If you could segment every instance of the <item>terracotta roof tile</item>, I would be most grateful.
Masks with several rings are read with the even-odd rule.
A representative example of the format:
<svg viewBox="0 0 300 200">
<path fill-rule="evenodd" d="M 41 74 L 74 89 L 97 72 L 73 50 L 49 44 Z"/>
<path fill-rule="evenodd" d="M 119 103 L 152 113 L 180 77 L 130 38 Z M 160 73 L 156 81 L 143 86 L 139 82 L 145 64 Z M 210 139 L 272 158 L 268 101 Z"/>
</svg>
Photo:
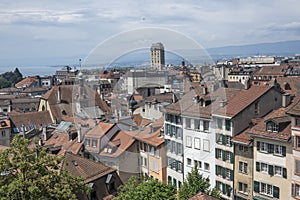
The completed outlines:
<svg viewBox="0 0 300 200">
<path fill-rule="evenodd" d="M 36 77 L 28 76 L 30 77 L 27 77 L 15 84 L 15 87 L 20 88 L 25 87 L 23 86 L 27 87 L 30 87 L 31 85 L 36 83 L 37 81 Z"/>
<path fill-rule="evenodd" d="M 78 155 L 76 155 L 67 152 L 63 161 L 62 170 L 65 170 L 75 176 L 79 176 L 85 179 L 85 182 L 88 183 L 95 180 L 100 178 L 106 175 L 116 171 L 116 170 L 107 166 L 103 164 L 102 163 L 87 159 Z"/>
<path fill-rule="evenodd" d="M 52 124 L 52 120 L 49 111 L 40 111 L 42 112 L 37 112 L 19 113 L 14 113 L 12 112 L 8 114 L 10 119 L 12 123 L 12 126 L 20 129 L 24 123 L 24 126 L 28 129 L 30 125 L 35 125 L 35 128 L 39 129 L 40 128 L 45 124 L 48 125 L 48 124 Z"/>
<path fill-rule="evenodd" d="M 269 86 L 252 86 L 250 89 L 241 91 L 240 93 L 228 101 L 226 105 L 217 110 L 215 114 L 224 116 L 233 117 L 246 108 L 250 105 L 256 100 L 267 92 L 273 87 Z"/>
<path fill-rule="evenodd" d="M 87 136 L 91 137 L 90 136 L 99 138 L 105 135 L 111 128 L 115 126 L 115 124 L 107 123 L 103 122 L 99 122 L 95 127 L 88 132 L 87 132 L 86 136 Z"/>
</svg>

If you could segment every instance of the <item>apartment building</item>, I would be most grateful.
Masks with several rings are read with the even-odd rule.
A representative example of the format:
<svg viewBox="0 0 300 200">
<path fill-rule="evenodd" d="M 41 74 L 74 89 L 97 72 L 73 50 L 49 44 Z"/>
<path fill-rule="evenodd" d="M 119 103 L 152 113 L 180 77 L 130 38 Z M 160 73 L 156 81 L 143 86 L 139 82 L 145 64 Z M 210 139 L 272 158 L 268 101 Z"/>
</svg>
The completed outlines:
<svg viewBox="0 0 300 200">
<path fill-rule="evenodd" d="M 261 117 L 263 116 L 272 110 L 280 107 L 282 102 L 282 94 L 275 86 L 253 86 L 249 89 L 241 92 L 230 100 L 220 102 L 221 108 L 212 114 L 213 120 L 215 123 L 214 131 L 216 135 L 215 151 L 218 155 L 215 160 L 216 176 L 216 187 L 218 187 L 221 192 L 221 197 L 225 199 L 233 199 L 234 195 L 233 191 L 234 171 L 234 149 L 231 138 L 240 133 L 248 127 L 252 118 Z"/>
</svg>

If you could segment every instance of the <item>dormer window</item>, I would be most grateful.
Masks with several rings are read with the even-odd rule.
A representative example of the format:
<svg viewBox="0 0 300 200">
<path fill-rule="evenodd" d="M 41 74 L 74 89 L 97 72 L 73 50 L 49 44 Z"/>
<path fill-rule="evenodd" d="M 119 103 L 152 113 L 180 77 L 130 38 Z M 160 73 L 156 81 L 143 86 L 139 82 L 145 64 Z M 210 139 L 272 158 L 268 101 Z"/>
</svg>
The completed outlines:
<svg viewBox="0 0 300 200">
<path fill-rule="evenodd" d="M 278 125 L 277 125 L 273 122 L 268 122 L 267 125 L 267 131 L 270 132 L 278 132 Z"/>
</svg>

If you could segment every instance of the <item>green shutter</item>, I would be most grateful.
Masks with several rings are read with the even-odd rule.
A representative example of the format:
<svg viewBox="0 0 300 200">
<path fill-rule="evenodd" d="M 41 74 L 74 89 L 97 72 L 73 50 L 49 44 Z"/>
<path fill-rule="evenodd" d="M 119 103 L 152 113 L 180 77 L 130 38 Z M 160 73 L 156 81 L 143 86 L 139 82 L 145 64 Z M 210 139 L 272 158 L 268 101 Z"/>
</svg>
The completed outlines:
<svg viewBox="0 0 300 200">
<path fill-rule="evenodd" d="M 282 146 L 282 155 L 285 156 L 286 156 L 286 147 L 284 146 Z"/>
<path fill-rule="evenodd" d="M 229 185 L 225 185 L 227 186 L 226 190 L 228 198 L 229 197 L 231 196 L 231 190 L 232 190 L 230 186 Z"/>
<path fill-rule="evenodd" d="M 225 145 L 226 145 L 226 136 L 224 135 L 222 135 L 222 144 Z"/>
<path fill-rule="evenodd" d="M 224 180 L 226 177 L 226 172 L 224 167 L 220 168 L 222 169 L 222 176 Z"/>
<path fill-rule="evenodd" d="M 234 171 L 232 170 L 230 170 L 230 180 L 233 181 L 234 175 Z"/>
<path fill-rule="evenodd" d="M 177 134 L 177 127 L 174 127 L 175 131 L 175 135 L 174 133 L 176 139 L 178 137 Z"/>
<path fill-rule="evenodd" d="M 224 150 L 220 150 L 222 151 L 222 160 L 225 161 L 226 160 L 225 151 Z"/>
<path fill-rule="evenodd" d="M 215 173 L 218 177 L 218 166 L 216 164 L 215 169 Z"/>
<path fill-rule="evenodd" d="M 295 186 L 292 182 L 291 191 L 291 196 L 294 197 L 295 195 Z"/>
<path fill-rule="evenodd" d="M 273 165 L 268 165 L 268 171 L 269 175 L 273 176 L 274 174 L 274 169 Z"/>
<path fill-rule="evenodd" d="M 218 159 L 218 150 L 220 150 L 216 148 L 215 151 L 215 158 Z"/>
<path fill-rule="evenodd" d="M 232 165 L 234 162 L 234 155 L 231 151 L 230 154 L 230 161 Z"/>
<path fill-rule="evenodd" d="M 225 194 L 226 194 L 226 184 L 222 183 L 222 193 Z"/>
<path fill-rule="evenodd" d="M 222 129 L 222 119 L 218 119 L 218 128 L 221 129 Z"/>
<path fill-rule="evenodd" d="M 274 153 L 274 144 L 268 144 L 268 153 Z"/>
<path fill-rule="evenodd" d="M 274 198 L 278 198 L 279 200 L 280 195 L 280 191 L 279 187 L 273 186 L 273 196 Z"/>
<path fill-rule="evenodd" d="M 256 162 L 256 171 L 258 171 L 259 173 L 260 169 L 260 163 L 258 162 Z"/>
<path fill-rule="evenodd" d="M 260 148 L 260 141 L 257 141 L 257 149 L 259 152 Z"/>
<path fill-rule="evenodd" d="M 285 168 L 283 168 L 283 178 L 287 178 L 287 169 Z"/>
<path fill-rule="evenodd" d="M 256 181 L 254 181 L 254 192 L 259 193 L 260 189 L 260 183 Z"/>
<path fill-rule="evenodd" d="M 178 171 L 178 161 L 176 159 L 175 163 L 176 171 Z"/>
</svg>

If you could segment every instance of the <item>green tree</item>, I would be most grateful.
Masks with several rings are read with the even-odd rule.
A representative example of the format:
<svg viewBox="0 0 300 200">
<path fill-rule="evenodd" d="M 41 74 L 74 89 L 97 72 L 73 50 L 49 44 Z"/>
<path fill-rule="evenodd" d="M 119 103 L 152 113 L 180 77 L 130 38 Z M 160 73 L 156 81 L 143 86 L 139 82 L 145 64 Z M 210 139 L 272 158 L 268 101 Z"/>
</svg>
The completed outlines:
<svg viewBox="0 0 300 200">
<path fill-rule="evenodd" d="M 76 194 L 87 194 L 89 191 L 89 187 L 84 183 L 83 178 L 71 176 L 68 172 L 59 170 L 59 165 L 62 159 L 59 159 L 55 156 L 50 155 L 46 153 L 45 149 L 28 148 L 30 141 L 21 137 L 15 136 L 11 144 L 11 148 L 0 152 L 0 170 L 1 174 L 0 181 L 0 198 L 3 199 L 77 199 Z"/>
<path fill-rule="evenodd" d="M 119 189 L 119 193 L 118 197 L 114 198 L 117 200 L 129 200 L 127 199 L 134 200 L 157 200 L 161 199 L 166 200 L 175 200 L 176 198 L 176 189 L 173 185 L 169 184 L 162 183 L 156 179 L 152 179 L 141 177 L 131 177 L 126 184 L 120 187 Z"/>
<path fill-rule="evenodd" d="M 207 194 L 216 198 L 219 198 L 219 192 L 218 190 L 214 188 L 211 191 L 210 188 L 209 178 L 205 178 L 199 173 L 197 165 L 196 167 L 192 169 L 191 173 L 188 174 L 186 179 L 179 190 L 179 194 L 178 196 L 180 200 L 186 200 L 200 192 Z"/>
</svg>

